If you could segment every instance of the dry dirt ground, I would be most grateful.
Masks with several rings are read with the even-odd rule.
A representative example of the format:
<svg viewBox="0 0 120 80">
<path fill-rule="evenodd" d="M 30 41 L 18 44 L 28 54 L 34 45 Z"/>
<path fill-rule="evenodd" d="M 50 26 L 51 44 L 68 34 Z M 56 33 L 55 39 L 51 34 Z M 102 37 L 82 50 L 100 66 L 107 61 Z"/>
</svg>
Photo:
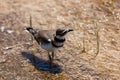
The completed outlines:
<svg viewBox="0 0 120 80">
<path fill-rule="evenodd" d="M 120 80 L 120 0 L 0 0 L 0 80 Z M 56 51 L 55 62 L 54 62 L 56 67 L 52 70 L 45 70 L 45 68 L 48 63 L 47 52 L 40 48 L 36 42 L 31 40 L 31 35 L 25 31 L 25 27 L 29 26 L 29 22 L 30 14 L 32 17 L 32 24 L 34 28 L 41 29 L 55 29 L 60 27 L 73 28 L 75 32 L 72 32 L 66 36 L 67 38 L 66 44 L 60 50 Z M 34 65 L 34 59 L 38 60 Z"/>
</svg>

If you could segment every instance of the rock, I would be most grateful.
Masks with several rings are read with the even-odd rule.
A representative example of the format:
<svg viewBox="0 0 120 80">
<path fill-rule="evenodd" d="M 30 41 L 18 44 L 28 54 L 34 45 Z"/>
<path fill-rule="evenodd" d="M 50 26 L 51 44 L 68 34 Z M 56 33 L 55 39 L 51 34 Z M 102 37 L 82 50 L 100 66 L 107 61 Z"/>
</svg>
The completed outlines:
<svg viewBox="0 0 120 80">
<path fill-rule="evenodd" d="M 0 63 L 5 63 L 6 61 L 6 59 L 4 57 L 0 57 Z"/>
<path fill-rule="evenodd" d="M 0 32 L 4 32 L 5 28 L 6 27 L 2 26 L 0 28 Z"/>
<path fill-rule="evenodd" d="M 15 31 L 9 29 L 5 31 L 9 34 L 11 34 Z"/>
<path fill-rule="evenodd" d="M 12 47 L 9 47 L 7 46 L 2 49 L 7 50 L 12 49 Z"/>
</svg>

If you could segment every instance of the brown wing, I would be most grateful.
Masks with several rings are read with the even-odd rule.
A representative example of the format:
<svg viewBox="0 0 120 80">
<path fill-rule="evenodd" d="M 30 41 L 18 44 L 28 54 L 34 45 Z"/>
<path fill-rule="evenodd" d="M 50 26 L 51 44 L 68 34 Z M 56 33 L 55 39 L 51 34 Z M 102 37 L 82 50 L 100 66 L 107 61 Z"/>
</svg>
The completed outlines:
<svg viewBox="0 0 120 80">
<path fill-rule="evenodd" d="M 46 30 L 42 30 L 37 33 L 39 34 L 36 34 L 35 38 L 38 43 L 43 42 L 49 42 L 48 39 L 49 39 L 53 40 L 54 38 L 55 31 L 54 30 L 50 31 Z"/>
</svg>

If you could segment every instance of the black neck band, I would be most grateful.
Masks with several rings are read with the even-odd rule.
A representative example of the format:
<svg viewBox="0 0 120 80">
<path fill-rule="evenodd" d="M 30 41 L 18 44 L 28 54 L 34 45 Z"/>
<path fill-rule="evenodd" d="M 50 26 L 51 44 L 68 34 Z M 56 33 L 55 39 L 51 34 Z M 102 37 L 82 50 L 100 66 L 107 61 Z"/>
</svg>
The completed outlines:
<svg viewBox="0 0 120 80">
<path fill-rule="evenodd" d="M 54 39 L 56 42 L 65 42 L 65 38 L 62 39 L 58 38 L 55 36 Z"/>
<path fill-rule="evenodd" d="M 62 45 L 58 45 L 54 44 L 54 42 L 52 40 L 52 45 L 57 48 L 62 47 L 63 47 L 63 43 Z"/>
</svg>

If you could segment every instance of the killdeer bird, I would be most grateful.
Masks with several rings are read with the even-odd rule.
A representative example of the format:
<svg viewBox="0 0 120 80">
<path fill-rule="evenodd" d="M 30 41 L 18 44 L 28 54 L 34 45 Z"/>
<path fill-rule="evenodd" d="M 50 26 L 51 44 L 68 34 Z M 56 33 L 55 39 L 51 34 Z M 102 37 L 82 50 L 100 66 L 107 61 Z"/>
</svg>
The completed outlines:
<svg viewBox="0 0 120 80">
<path fill-rule="evenodd" d="M 54 56 L 54 51 L 59 48 L 62 47 L 63 47 L 65 40 L 65 35 L 69 32 L 73 31 L 73 29 L 66 29 L 60 28 L 56 30 L 36 30 L 31 27 L 27 27 L 26 30 L 30 32 L 33 36 L 34 38 L 40 46 L 48 52 L 48 55 L 50 63 L 50 67 L 51 67 L 53 62 Z"/>
</svg>

